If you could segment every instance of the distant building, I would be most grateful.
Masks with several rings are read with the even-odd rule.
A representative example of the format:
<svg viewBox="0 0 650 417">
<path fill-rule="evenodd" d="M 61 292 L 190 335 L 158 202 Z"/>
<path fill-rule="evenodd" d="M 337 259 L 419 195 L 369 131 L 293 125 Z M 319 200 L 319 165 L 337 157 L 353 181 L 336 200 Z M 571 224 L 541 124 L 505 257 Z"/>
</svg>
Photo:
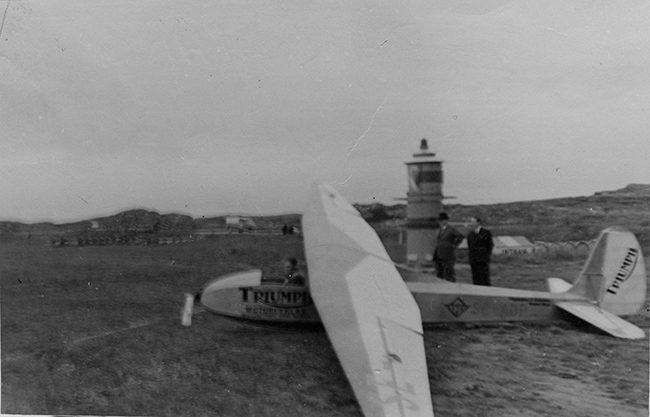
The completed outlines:
<svg viewBox="0 0 650 417">
<path fill-rule="evenodd" d="M 238 216 L 227 216 L 225 219 L 226 228 L 231 231 L 236 230 L 240 232 L 245 231 L 254 231 L 257 227 L 256 223 L 252 219 L 248 217 Z"/>
<path fill-rule="evenodd" d="M 526 238 L 522 236 L 494 236 L 493 239 L 494 245 L 493 254 L 524 254 L 533 253 L 535 250 L 535 245 Z M 467 251 L 468 247 L 466 238 L 457 249 Z"/>
</svg>

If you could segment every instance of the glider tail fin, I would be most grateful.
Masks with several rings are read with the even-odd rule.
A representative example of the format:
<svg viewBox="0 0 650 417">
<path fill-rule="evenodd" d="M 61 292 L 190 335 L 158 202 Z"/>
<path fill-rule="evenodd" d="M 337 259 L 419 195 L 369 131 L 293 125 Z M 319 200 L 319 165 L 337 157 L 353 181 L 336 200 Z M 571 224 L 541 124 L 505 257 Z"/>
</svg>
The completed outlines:
<svg viewBox="0 0 650 417">
<path fill-rule="evenodd" d="M 619 316 L 636 314 L 645 304 L 647 279 L 645 264 L 640 246 L 635 236 L 624 228 L 616 226 L 608 228 L 602 231 L 583 269 L 569 292 L 583 296 L 594 301 L 602 309 Z"/>
<path fill-rule="evenodd" d="M 558 278 L 549 278 L 548 283 L 551 292 L 574 294 L 583 299 L 554 302 L 556 306 L 588 322 L 613 336 L 628 339 L 641 339 L 645 337 L 645 331 L 617 316 L 634 315 L 645 305 L 647 278 L 644 260 L 639 243 L 632 233 L 621 227 L 611 227 L 601 233 L 583 269 L 573 286 Z"/>
</svg>

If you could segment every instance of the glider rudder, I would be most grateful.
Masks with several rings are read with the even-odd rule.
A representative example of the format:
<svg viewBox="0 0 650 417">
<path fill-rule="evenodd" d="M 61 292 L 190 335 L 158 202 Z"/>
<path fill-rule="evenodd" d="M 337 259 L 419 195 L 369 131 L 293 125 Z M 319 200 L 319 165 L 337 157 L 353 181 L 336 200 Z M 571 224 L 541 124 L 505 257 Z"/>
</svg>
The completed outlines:
<svg viewBox="0 0 650 417">
<path fill-rule="evenodd" d="M 621 226 L 613 226 L 602 231 L 583 269 L 569 292 L 583 296 L 596 302 L 603 309 L 618 316 L 634 315 L 645 305 L 646 297 L 647 275 L 642 251 L 634 234 Z"/>
<path fill-rule="evenodd" d="M 602 231 L 585 265 L 573 286 L 558 278 L 548 278 L 550 292 L 573 294 L 579 297 L 575 300 L 559 301 L 555 303 L 556 306 L 586 321 L 604 331 L 616 337 L 628 339 L 641 339 L 645 337 L 645 331 L 617 316 L 634 315 L 645 305 L 647 280 L 644 258 L 639 244 L 634 234 L 621 227 L 611 227 Z"/>
</svg>

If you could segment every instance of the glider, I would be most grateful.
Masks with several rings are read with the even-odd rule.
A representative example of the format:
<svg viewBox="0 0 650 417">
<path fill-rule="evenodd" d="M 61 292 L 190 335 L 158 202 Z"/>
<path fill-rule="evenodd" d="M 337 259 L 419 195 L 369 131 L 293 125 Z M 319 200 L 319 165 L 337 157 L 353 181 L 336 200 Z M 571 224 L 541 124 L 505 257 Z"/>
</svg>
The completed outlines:
<svg viewBox="0 0 650 417">
<path fill-rule="evenodd" d="M 562 319 L 562 310 L 578 317 L 613 336 L 628 339 L 641 339 L 646 336 L 643 330 L 619 317 L 636 314 L 645 304 L 647 274 L 640 246 L 634 235 L 622 227 L 610 227 L 601 233 L 583 269 L 573 285 L 559 278 L 548 278 L 549 292 L 478 286 L 444 281 L 431 275 L 394 264 L 377 235 L 356 210 L 332 186 L 316 183 L 303 218 L 304 242 L 309 275 L 306 287 L 295 287 L 263 283 L 260 269 L 216 278 L 199 293 L 201 303 L 210 311 L 236 318 L 268 322 L 301 323 L 322 322 L 365 416 L 433 416 L 424 349 L 422 323 L 544 321 Z"/>
</svg>

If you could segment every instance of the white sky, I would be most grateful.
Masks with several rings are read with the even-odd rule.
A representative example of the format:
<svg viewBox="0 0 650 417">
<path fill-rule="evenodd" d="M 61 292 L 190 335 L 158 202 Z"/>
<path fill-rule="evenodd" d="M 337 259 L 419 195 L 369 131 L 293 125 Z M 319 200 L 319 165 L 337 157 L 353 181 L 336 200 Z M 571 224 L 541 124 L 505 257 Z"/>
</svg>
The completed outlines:
<svg viewBox="0 0 650 417">
<path fill-rule="evenodd" d="M 392 203 L 407 192 L 406 162 L 425 136 L 445 167 L 445 194 L 459 197 L 449 202 L 465 204 L 493 203 L 582 195 L 650 181 L 650 3 L 644 1 L 523 1 L 394 0 L 372 1 L 322 0 L 208 0 L 1 0 L 0 11 L 4 16 L 0 36 L 0 219 L 60 222 L 85 219 L 136 207 L 186 213 L 196 217 L 230 213 L 270 214 L 302 211 L 313 180 L 333 182 L 351 203 Z"/>
</svg>

